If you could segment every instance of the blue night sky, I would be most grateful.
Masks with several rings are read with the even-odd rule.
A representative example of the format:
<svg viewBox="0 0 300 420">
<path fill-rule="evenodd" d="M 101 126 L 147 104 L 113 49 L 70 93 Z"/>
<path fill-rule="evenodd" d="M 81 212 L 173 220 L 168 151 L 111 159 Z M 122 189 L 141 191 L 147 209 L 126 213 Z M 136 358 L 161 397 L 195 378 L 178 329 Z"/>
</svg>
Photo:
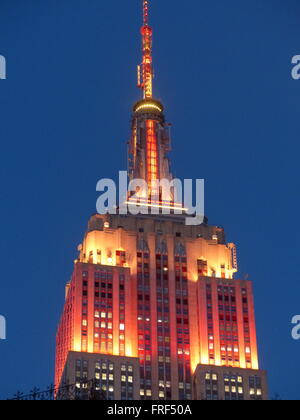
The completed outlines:
<svg viewBox="0 0 300 420">
<path fill-rule="evenodd" d="M 1 0 L 0 27 L 0 53 L 7 58 L 7 81 L 0 80 L 0 139 L 1 224 L 0 247 L 1 258 L 0 313 L 7 318 L 7 341 L 0 341 L 0 396 L 6 398 L 19 389 L 29 391 L 34 385 L 45 387 L 53 381 L 56 328 L 64 300 L 64 286 L 70 277 L 77 246 L 81 242 L 89 216 L 95 212 L 97 180 L 104 177 L 116 178 L 118 171 L 126 169 L 126 144 L 130 134 L 130 114 L 132 105 L 140 96 L 136 84 L 136 66 L 140 60 L 141 1 L 65 0 Z M 299 114 L 300 82 L 291 79 L 291 57 L 300 53 L 299 34 L 300 0 L 189 0 L 152 0 L 151 21 L 154 27 L 155 95 L 165 103 L 167 119 L 172 123 L 173 150 L 172 155 L 174 173 L 181 178 L 206 178 L 206 212 L 210 223 L 225 226 L 228 241 L 237 243 L 241 278 L 248 274 L 254 283 L 261 366 L 268 370 L 271 396 L 277 392 L 285 399 L 299 399 L 300 343 L 291 339 L 291 318 L 300 312 L 299 292 L 300 270 L 299 262 L 300 212 L 299 183 Z"/>
</svg>

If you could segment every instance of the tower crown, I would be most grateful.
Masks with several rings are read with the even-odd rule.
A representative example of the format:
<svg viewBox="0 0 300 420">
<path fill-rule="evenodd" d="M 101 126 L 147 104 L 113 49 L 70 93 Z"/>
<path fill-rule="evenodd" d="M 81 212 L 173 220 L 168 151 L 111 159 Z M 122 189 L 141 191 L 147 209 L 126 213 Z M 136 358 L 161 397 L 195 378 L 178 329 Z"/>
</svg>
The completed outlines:
<svg viewBox="0 0 300 420">
<path fill-rule="evenodd" d="M 148 112 L 162 114 L 164 110 L 164 108 L 162 104 L 158 101 L 153 99 L 145 99 L 140 101 L 139 101 L 135 104 L 133 109 L 134 113 L 135 113 L 144 112 L 142 113 Z"/>
</svg>

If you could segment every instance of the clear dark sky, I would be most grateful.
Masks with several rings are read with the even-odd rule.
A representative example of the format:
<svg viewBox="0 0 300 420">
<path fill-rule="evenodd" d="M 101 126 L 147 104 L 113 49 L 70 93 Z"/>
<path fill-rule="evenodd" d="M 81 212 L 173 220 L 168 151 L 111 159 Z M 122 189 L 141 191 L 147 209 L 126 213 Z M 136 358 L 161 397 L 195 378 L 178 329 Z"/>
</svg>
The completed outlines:
<svg viewBox="0 0 300 420">
<path fill-rule="evenodd" d="M 140 0 L 0 0 L 0 54 L 6 55 L 8 79 L 0 82 L 0 140 L 1 223 L 0 238 L 1 271 L 0 282 L 0 313 L 7 317 L 8 339 L 0 342 L 0 396 L 6 398 L 19 389 L 26 391 L 36 385 L 44 387 L 53 381 L 56 328 L 64 301 L 64 287 L 71 274 L 77 246 L 81 241 L 89 217 L 95 210 L 97 180 L 104 177 L 115 178 L 119 170 L 126 169 L 126 142 L 129 138 L 131 105 L 141 96 L 136 87 L 136 65 L 139 61 L 141 12 Z M 299 399 L 300 343 L 291 339 L 291 317 L 300 313 L 299 288 L 300 277 L 299 254 L 300 223 L 299 172 L 299 115 L 300 83 L 291 79 L 291 57 L 300 53 L 300 0 L 162 0 L 152 0 L 151 22 L 154 26 L 155 93 L 165 104 L 167 118 L 172 124 L 174 173 L 181 178 L 206 178 L 206 212 L 211 224 L 225 226 L 228 240 L 237 243 L 241 278 L 248 274 L 254 283 L 261 366 L 269 371 L 271 395 L 278 391 L 282 398 Z"/>
</svg>

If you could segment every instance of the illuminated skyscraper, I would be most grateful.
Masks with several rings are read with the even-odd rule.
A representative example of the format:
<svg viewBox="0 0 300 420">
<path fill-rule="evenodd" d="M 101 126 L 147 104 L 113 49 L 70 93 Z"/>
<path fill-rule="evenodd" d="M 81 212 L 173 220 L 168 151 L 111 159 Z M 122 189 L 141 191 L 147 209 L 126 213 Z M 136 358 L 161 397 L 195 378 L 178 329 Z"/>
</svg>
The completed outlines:
<svg viewBox="0 0 300 420">
<path fill-rule="evenodd" d="M 138 68 L 138 85 L 143 89 L 143 98 L 133 106 L 132 133 L 129 151 L 129 179 L 143 178 L 150 186 L 149 191 L 140 191 L 140 203 L 159 209 L 157 215 L 92 215 L 75 264 L 72 278 L 66 289 L 66 302 L 57 333 L 56 385 L 67 381 L 80 384 L 82 380 L 95 379 L 98 388 L 103 390 L 109 399 L 141 399 L 158 400 L 209 399 L 267 399 L 266 373 L 259 370 L 252 286 L 250 281 L 233 279 L 237 269 L 236 245 L 226 242 L 223 228 L 208 225 L 207 218 L 201 225 L 189 226 L 185 225 L 185 216 L 176 214 L 174 197 L 170 197 L 172 213 L 164 216 L 161 209 L 167 206 L 152 181 L 172 178 L 168 156 L 170 145 L 168 125 L 165 121 L 163 104 L 153 98 L 152 87 L 153 76 L 152 63 L 152 30 L 148 22 L 148 1 L 143 0 L 144 20 L 142 31 L 143 61 Z M 156 196 L 156 201 L 149 201 L 149 196 Z"/>
</svg>

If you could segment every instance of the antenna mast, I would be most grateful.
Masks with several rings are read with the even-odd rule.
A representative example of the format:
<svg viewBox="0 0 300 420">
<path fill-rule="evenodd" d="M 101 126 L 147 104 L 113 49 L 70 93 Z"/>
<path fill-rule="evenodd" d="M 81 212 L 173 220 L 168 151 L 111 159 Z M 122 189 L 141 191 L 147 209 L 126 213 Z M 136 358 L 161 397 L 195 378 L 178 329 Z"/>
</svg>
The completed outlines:
<svg viewBox="0 0 300 420">
<path fill-rule="evenodd" d="M 149 0 L 143 0 L 143 25 L 141 29 L 142 39 L 142 47 L 143 57 L 142 64 L 138 66 L 138 87 L 142 89 L 144 94 L 144 99 L 150 99 L 153 95 L 153 91 L 152 87 L 153 83 L 153 77 L 152 54 L 152 36 L 153 32 L 151 27 L 149 25 Z"/>
</svg>

